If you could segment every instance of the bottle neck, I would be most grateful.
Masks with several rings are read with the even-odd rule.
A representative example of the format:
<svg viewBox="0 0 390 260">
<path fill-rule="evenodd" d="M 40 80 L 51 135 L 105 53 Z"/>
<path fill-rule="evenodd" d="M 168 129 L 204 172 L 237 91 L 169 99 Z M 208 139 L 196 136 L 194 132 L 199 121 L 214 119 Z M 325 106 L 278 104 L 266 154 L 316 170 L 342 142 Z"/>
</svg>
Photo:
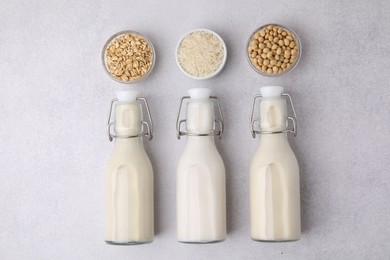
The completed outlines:
<svg viewBox="0 0 390 260">
<path fill-rule="evenodd" d="M 260 129 L 263 131 L 275 132 L 282 131 L 286 130 L 287 126 L 287 111 L 286 104 L 285 100 L 281 97 L 263 97 L 260 103 Z"/>
<path fill-rule="evenodd" d="M 115 115 L 115 131 L 116 135 L 121 136 L 132 136 L 139 135 L 142 130 L 142 122 L 141 109 L 139 103 L 136 101 L 121 101 L 116 104 Z M 116 140 L 128 140 L 126 139 L 118 139 Z M 129 138 L 130 140 L 135 138 Z"/>
<path fill-rule="evenodd" d="M 195 99 L 189 101 L 187 108 L 187 129 L 189 133 L 198 134 L 208 134 L 213 132 L 214 128 L 214 110 L 213 103 L 208 99 Z"/>
</svg>

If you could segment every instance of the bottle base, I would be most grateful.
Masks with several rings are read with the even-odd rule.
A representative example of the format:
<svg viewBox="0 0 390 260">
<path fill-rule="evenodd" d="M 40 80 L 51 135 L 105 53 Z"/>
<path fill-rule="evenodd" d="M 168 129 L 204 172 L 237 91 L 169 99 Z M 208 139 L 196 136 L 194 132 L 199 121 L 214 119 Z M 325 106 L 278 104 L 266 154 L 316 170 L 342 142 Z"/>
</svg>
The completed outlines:
<svg viewBox="0 0 390 260">
<path fill-rule="evenodd" d="M 148 244 L 153 242 L 153 240 L 143 241 L 135 241 L 121 242 L 109 241 L 105 240 L 105 243 L 111 245 L 127 246 L 136 245 Z"/>
<path fill-rule="evenodd" d="M 283 239 L 285 238 L 271 239 L 264 239 L 250 238 L 254 241 L 259 242 L 271 243 L 290 242 L 294 242 L 300 240 L 300 238 L 295 238 L 289 239 L 291 238 Z"/>
<path fill-rule="evenodd" d="M 226 239 L 222 239 L 220 240 L 215 240 L 199 241 L 188 241 L 178 240 L 178 242 L 188 244 L 210 244 L 224 242 L 225 240 Z"/>
</svg>

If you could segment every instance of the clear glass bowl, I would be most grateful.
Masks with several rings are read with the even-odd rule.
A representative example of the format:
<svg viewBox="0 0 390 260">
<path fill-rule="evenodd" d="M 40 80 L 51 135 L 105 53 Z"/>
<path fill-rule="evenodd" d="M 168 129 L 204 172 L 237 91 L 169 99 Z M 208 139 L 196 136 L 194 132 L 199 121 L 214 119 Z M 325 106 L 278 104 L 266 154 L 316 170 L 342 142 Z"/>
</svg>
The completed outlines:
<svg viewBox="0 0 390 260">
<path fill-rule="evenodd" d="M 155 50 L 153 45 L 149 38 L 135 31 L 129 30 L 124 30 L 126 31 L 121 31 L 115 34 L 108 39 L 103 48 L 102 55 L 102 62 L 104 69 L 109 77 L 114 80 L 120 83 L 129 84 L 135 83 L 140 81 L 147 77 L 153 69 L 154 67 L 156 56 Z M 148 71 L 141 77 L 135 80 L 124 81 L 117 78 L 110 73 L 108 68 L 107 65 L 107 49 L 111 42 L 113 42 L 116 38 L 121 36 L 125 34 L 130 34 L 137 35 L 145 39 L 145 40 L 149 46 L 153 54 L 153 57 L 151 65 Z"/>
<path fill-rule="evenodd" d="M 178 43 L 176 47 L 176 51 L 175 55 L 176 59 L 176 62 L 180 70 L 186 75 L 191 78 L 200 80 L 207 79 L 214 77 L 221 72 L 226 63 L 227 57 L 227 52 L 226 45 L 223 39 L 215 32 L 211 30 L 207 29 L 199 28 L 201 29 L 195 29 L 188 32 L 182 36 Z M 178 54 L 179 49 L 182 42 L 187 36 L 195 32 L 206 32 L 215 35 L 221 43 L 223 47 L 224 51 L 224 56 L 222 61 L 220 65 L 217 70 L 216 70 L 210 74 L 202 77 L 198 77 L 190 74 L 186 71 L 183 68 L 179 61 Z"/>
<path fill-rule="evenodd" d="M 272 23 L 261 26 L 261 27 L 258 28 L 252 33 L 247 42 L 245 52 L 246 50 L 246 56 L 248 61 L 250 65 L 255 71 L 264 76 L 271 77 L 276 77 L 284 75 L 290 72 L 296 67 L 300 60 L 301 59 L 302 49 L 300 38 L 298 36 L 292 29 L 283 25 Z M 256 68 L 254 64 L 252 63 L 250 55 L 248 49 L 250 45 L 250 43 L 256 33 L 262 29 L 263 29 L 270 25 L 280 27 L 286 31 L 290 32 L 295 40 L 296 44 L 298 47 L 298 55 L 295 60 L 293 64 L 287 69 L 284 71 L 280 73 L 267 73 L 260 70 Z"/>
</svg>

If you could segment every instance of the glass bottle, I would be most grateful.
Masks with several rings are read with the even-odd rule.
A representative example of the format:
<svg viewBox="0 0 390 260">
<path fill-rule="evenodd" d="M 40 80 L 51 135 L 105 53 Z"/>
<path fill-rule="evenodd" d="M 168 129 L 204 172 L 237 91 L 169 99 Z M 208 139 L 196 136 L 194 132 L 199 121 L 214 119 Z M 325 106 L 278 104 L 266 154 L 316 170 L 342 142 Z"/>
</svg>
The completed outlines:
<svg viewBox="0 0 390 260">
<path fill-rule="evenodd" d="M 254 138 L 258 133 L 260 136 L 260 141 L 256 152 L 252 160 L 250 168 L 250 205 L 251 227 L 251 239 L 258 241 L 291 241 L 298 240 L 301 234 L 300 203 L 299 170 L 297 159 L 289 144 L 287 137 L 287 133 L 291 133 L 296 134 L 296 115 L 290 95 L 283 92 L 283 87 L 275 86 L 260 87 L 260 95 L 256 95 L 253 101 L 251 120 L 251 131 Z M 256 101 L 259 97 L 260 101 L 260 129 L 255 131 L 255 125 L 259 121 L 254 119 L 254 112 Z M 287 116 L 286 100 L 283 98 L 287 97 L 290 102 L 294 117 Z M 292 129 L 287 129 L 288 125 L 288 121 L 292 122 Z"/>
<path fill-rule="evenodd" d="M 117 99 L 113 99 L 111 103 L 108 124 L 108 133 L 110 142 L 115 138 L 115 143 L 113 151 L 109 158 L 105 175 L 105 240 L 107 244 L 127 245 L 148 243 L 153 241 L 154 233 L 153 194 L 153 171 L 151 163 L 144 149 L 143 142 L 143 135 L 150 140 L 152 139 L 152 123 L 147 102 L 145 98 L 137 97 L 136 91 L 119 91 L 117 94 Z M 149 118 L 149 123 L 143 120 L 141 103 L 143 103 Z M 111 122 L 113 108 L 115 121 Z M 115 134 L 110 133 L 113 125 Z"/>
<path fill-rule="evenodd" d="M 223 120 L 218 98 L 210 96 L 212 90 L 204 88 L 195 88 L 189 90 L 189 96 L 183 97 L 181 101 L 177 121 L 177 133 L 179 140 L 182 135 L 187 135 L 187 143 L 183 153 L 180 158 L 177 169 L 177 237 L 178 241 L 188 243 L 209 243 L 223 241 L 226 237 L 226 205 L 225 182 L 225 169 L 223 161 L 215 145 L 214 136 L 217 135 L 221 136 L 223 132 Z M 187 119 L 180 120 L 180 112 L 184 100 L 188 100 L 187 111 Z M 214 106 L 213 101 L 217 103 L 220 119 L 215 121 L 214 114 Z M 187 132 L 181 131 L 181 124 L 186 123 Z M 219 129 L 216 129 L 216 122 Z"/>
</svg>

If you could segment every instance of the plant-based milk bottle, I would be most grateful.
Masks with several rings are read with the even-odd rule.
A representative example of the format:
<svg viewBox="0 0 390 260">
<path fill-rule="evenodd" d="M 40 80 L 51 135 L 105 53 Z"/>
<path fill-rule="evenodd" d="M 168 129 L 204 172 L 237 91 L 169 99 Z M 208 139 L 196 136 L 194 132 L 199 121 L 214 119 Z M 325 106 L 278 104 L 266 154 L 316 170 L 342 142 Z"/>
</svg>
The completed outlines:
<svg viewBox="0 0 390 260">
<path fill-rule="evenodd" d="M 109 158 L 105 175 L 105 241 L 110 244 L 126 245 L 147 243 L 153 241 L 154 233 L 153 192 L 153 171 L 151 163 L 144 149 L 142 137 L 144 136 L 151 140 L 152 136 L 152 123 L 146 99 L 138 97 L 136 92 L 132 91 L 119 91 L 116 98 L 111 103 L 110 113 L 108 121 L 108 131 L 110 142 L 114 137 L 115 143 L 113 152 Z M 143 121 L 141 104 L 144 103 L 149 118 L 149 122 Z M 112 125 L 114 128 L 114 135 L 111 132 Z M 111 117 L 116 119 L 111 123 Z M 114 116 L 111 115 L 114 107 Z"/>
<path fill-rule="evenodd" d="M 223 161 L 214 143 L 214 136 L 217 135 L 221 136 L 223 131 L 223 121 L 218 99 L 210 96 L 212 90 L 204 88 L 189 89 L 189 96 L 182 98 L 177 119 L 177 130 L 178 138 L 183 135 L 187 135 L 187 144 L 177 166 L 177 237 L 178 241 L 188 243 L 207 243 L 223 241 L 226 237 L 226 205 L 225 182 L 225 169 Z M 180 112 L 184 100 L 188 100 L 186 119 L 180 120 Z M 214 105 L 213 100 L 217 103 L 219 112 L 220 120 L 215 120 L 214 115 Z M 181 125 L 186 123 L 186 132 L 181 131 Z"/>
<path fill-rule="evenodd" d="M 260 134 L 260 141 L 256 152 L 252 160 L 250 168 L 250 208 L 251 230 L 251 239 L 258 241 L 290 241 L 299 240 L 301 233 L 300 205 L 299 169 L 296 157 L 289 144 L 286 134 L 290 132 L 296 135 L 296 116 L 290 95 L 283 92 L 283 87 L 275 86 L 269 86 L 260 88 L 261 95 L 255 96 L 253 103 L 251 119 L 251 129 L 254 139 L 256 134 Z M 258 120 L 255 120 L 253 115 L 256 101 L 260 97 L 260 115 L 259 130 L 255 130 L 256 124 L 258 125 Z M 286 102 L 284 97 L 288 98 L 290 102 L 294 117 L 287 116 Z M 287 129 L 289 120 L 292 124 L 292 129 Z"/>
</svg>

